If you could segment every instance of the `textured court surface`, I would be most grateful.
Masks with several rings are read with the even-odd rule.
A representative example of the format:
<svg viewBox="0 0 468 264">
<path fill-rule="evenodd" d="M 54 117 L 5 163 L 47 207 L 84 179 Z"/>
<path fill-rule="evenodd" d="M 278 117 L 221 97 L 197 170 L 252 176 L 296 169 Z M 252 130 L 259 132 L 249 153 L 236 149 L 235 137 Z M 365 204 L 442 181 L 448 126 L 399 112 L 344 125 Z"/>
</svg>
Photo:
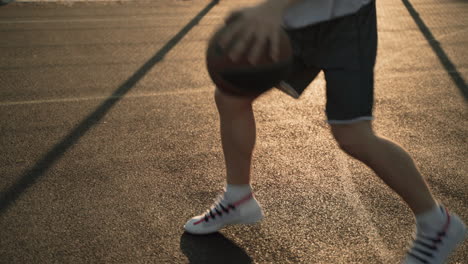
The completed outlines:
<svg viewBox="0 0 468 264">
<path fill-rule="evenodd" d="M 254 186 L 257 197 L 264 207 L 266 218 L 261 224 L 248 227 L 230 227 L 215 235 L 199 237 L 183 234 L 182 226 L 188 218 L 205 210 L 224 186 L 224 171 L 212 85 L 205 70 L 203 54 L 207 39 L 229 10 L 250 1 L 221 1 L 217 5 L 207 1 L 153 0 L 76 3 L 14 3 L 0 8 L 0 263 L 390 263 L 397 263 L 408 245 L 414 228 L 410 211 L 370 170 L 341 153 L 332 139 L 324 119 L 324 81 L 322 76 L 312 84 L 301 99 L 295 100 L 277 91 L 264 95 L 255 105 L 258 133 L 254 167 Z M 380 37 L 376 77 L 375 129 L 381 134 L 399 142 L 410 151 L 438 198 L 468 222 L 467 104 L 462 95 L 468 79 L 468 3 L 460 0 L 378 0 Z M 451 263 L 468 263 L 468 245 L 466 241 L 452 258 Z"/>
</svg>

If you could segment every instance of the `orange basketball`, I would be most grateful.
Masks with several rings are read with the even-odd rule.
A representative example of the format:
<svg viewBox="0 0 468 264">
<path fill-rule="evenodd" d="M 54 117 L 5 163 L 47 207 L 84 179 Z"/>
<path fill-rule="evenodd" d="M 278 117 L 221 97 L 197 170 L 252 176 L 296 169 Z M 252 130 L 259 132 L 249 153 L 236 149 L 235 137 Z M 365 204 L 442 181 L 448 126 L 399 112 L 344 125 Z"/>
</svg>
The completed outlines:
<svg viewBox="0 0 468 264">
<path fill-rule="evenodd" d="M 292 60 L 293 52 L 289 37 L 285 31 L 280 28 L 280 38 L 279 57 L 278 61 L 274 61 L 270 55 L 269 45 L 265 45 L 265 49 L 254 66 L 249 62 L 247 57 L 249 48 L 238 60 L 234 61 L 229 58 L 228 53 L 229 49 L 236 40 L 235 38 L 225 50 L 218 44 L 219 37 L 232 24 L 230 23 L 216 31 L 210 40 L 208 46 L 206 53 L 206 63 L 209 74 L 216 86 L 223 91 L 230 94 L 240 96 L 253 96 L 261 94 L 269 90 L 290 74 L 292 67 Z"/>
</svg>

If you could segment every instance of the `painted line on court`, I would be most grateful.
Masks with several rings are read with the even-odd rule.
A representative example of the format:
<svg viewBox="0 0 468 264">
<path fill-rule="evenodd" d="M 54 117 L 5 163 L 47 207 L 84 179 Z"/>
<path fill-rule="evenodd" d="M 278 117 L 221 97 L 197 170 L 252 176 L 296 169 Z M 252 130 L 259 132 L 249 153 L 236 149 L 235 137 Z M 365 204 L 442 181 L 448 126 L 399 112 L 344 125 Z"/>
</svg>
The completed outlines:
<svg viewBox="0 0 468 264">
<path fill-rule="evenodd" d="M 54 103 L 58 103 L 75 102 L 95 100 L 101 100 L 117 98 L 124 98 L 128 99 L 130 98 L 153 97 L 171 95 L 186 94 L 201 93 L 210 91 L 214 90 L 214 86 L 209 88 L 204 88 L 188 89 L 173 91 L 155 93 L 133 94 L 121 96 L 106 96 L 84 97 L 65 98 L 51 99 L 33 100 L 21 101 L 0 102 L 0 106 L 7 106 L 24 105 L 33 104 Z"/>
<path fill-rule="evenodd" d="M 135 94 L 123 96 L 102 96 L 82 97 L 60 98 L 16 101 L 0 101 L 0 106 L 9 106 L 20 105 L 35 104 L 52 103 L 75 102 L 106 99 L 111 98 L 120 98 L 124 97 L 127 98 L 150 97 L 184 94 L 208 92 L 215 90 L 214 86 L 203 88 L 196 88 L 162 92 L 156 93 L 149 93 Z M 307 93 L 311 93 L 308 96 L 313 98 L 312 103 L 314 105 L 325 105 L 325 87 L 326 83 L 322 72 L 310 85 L 306 90 Z M 378 80 L 401 78 L 401 74 L 395 73 L 396 74 L 383 75 L 375 78 Z M 446 75 L 446 72 L 431 72 L 432 76 L 441 75 Z M 419 74 L 417 71 L 415 74 Z"/>
<path fill-rule="evenodd" d="M 369 243 L 373 248 L 381 263 L 389 263 L 389 260 L 395 258 L 391 252 L 387 247 L 379 233 L 377 229 L 370 219 L 371 219 L 371 214 L 366 208 L 361 201 L 360 194 L 355 190 L 357 189 L 352 179 L 352 174 L 348 167 L 348 163 L 347 158 L 343 152 L 337 152 L 336 158 L 338 162 L 338 172 L 341 176 L 342 184 L 344 190 L 345 198 L 349 205 L 353 207 L 354 211 L 356 212 L 357 222 L 364 223 L 366 224 L 362 226 L 364 232 L 369 240 L 368 244 Z"/>
<path fill-rule="evenodd" d="M 109 17 L 105 18 L 78 18 L 72 19 L 74 18 L 66 19 L 40 19 L 18 20 L 0 20 L 0 24 L 23 24 L 46 23 L 65 23 L 96 22 L 121 22 L 123 21 L 122 17 Z M 165 15 L 163 18 L 160 14 L 155 13 L 155 14 L 146 15 L 145 17 L 139 16 L 124 16 L 127 22 L 130 18 L 132 22 L 133 21 L 144 21 L 148 20 L 152 21 L 159 20 L 163 19 L 166 23 L 168 20 L 176 20 L 178 21 L 189 18 L 188 15 L 178 15 L 180 16 L 174 15 L 169 16 Z M 210 16 L 206 16 L 206 18 L 215 19 L 219 19 L 221 16 L 212 15 Z M 174 26 L 176 25 L 166 24 L 164 25 L 168 27 Z"/>
<path fill-rule="evenodd" d="M 50 2 L 58 2 L 62 3 L 77 2 L 127 2 L 136 1 L 134 0 L 17 0 L 14 2 L 23 3 L 31 3 Z"/>
</svg>

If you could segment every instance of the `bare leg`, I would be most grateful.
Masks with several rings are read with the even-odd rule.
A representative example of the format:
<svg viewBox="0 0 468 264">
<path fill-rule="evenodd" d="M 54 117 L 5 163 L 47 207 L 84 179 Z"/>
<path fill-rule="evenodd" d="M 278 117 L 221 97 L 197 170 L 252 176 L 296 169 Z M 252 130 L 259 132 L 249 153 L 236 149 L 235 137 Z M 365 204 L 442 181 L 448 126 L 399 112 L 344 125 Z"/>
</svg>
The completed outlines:
<svg viewBox="0 0 468 264">
<path fill-rule="evenodd" d="M 253 113 L 252 104 L 255 98 L 236 97 L 227 95 L 216 89 L 215 95 L 215 99 L 220 118 L 221 141 L 225 159 L 227 178 L 227 183 L 225 191 L 221 199 L 217 199 L 214 205 L 210 207 L 209 212 L 193 217 L 187 221 L 184 227 L 187 232 L 194 234 L 207 234 L 215 232 L 229 224 L 249 224 L 261 221 L 263 217 L 263 213 L 260 205 L 253 195 L 250 183 L 250 176 L 252 155 L 255 143 L 255 122 Z"/>
<path fill-rule="evenodd" d="M 389 140 L 375 135 L 371 126 L 371 122 L 367 121 L 346 125 L 331 125 L 333 135 L 342 149 L 351 156 L 359 160 L 368 166 L 392 189 L 404 200 L 416 215 L 434 208 L 436 203 L 425 181 L 421 175 L 409 154 L 401 147 Z"/>
<path fill-rule="evenodd" d="M 254 98 L 243 98 L 226 95 L 218 90 L 215 91 L 215 99 L 220 118 L 221 141 L 225 159 L 228 184 L 250 184 L 251 163 L 253 150 L 255 145 L 256 131 L 255 121 L 252 106 Z"/>
</svg>

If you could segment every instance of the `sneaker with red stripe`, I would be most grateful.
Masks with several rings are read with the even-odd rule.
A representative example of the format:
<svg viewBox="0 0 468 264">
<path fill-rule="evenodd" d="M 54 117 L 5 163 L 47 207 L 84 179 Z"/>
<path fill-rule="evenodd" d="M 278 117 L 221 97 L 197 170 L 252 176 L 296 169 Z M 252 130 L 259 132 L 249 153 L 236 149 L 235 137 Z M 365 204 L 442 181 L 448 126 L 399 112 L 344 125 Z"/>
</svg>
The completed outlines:
<svg viewBox="0 0 468 264">
<path fill-rule="evenodd" d="M 184 225 L 184 229 L 189 233 L 194 234 L 207 234 L 215 232 L 227 225 L 238 224 L 252 224 L 260 221 L 263 217 L 262 210 L 258 202 L 254 197 L 252 193 L 236 201 L 231 202 L 224 198 L 224 196 L 220 196 L 211 207 L 210 209 L 203 214 L 193 217 Z"/>
<path fill-rule="evenodd" d="M 466 234 L 466 227 L 461 219 L 457 215 L 449 213 L 446 208 L 440 207 L 444 212 L 446 219 L 444 226 L 431 232 L 417 232 L 412 246 L 408 252 L 402 264 L 441 264 L 446 263 L 450 254 L 464 241 Z"/>
</svg>

